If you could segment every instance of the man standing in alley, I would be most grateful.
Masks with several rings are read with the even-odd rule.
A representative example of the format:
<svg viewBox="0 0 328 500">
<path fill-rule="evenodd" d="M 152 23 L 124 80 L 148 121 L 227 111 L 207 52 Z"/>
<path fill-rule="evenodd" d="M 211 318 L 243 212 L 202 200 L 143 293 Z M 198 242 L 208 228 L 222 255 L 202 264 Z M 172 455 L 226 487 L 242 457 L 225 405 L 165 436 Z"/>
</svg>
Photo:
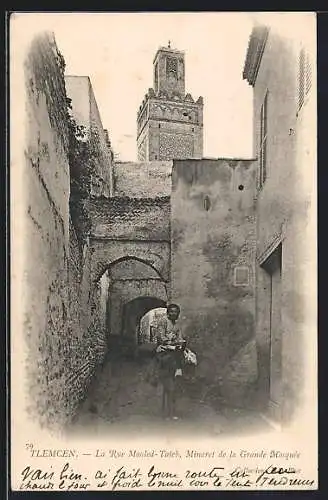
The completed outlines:
<svg viewBox="0 0 328 500">
<path fill-rule="evenodd" d="M 162 410 L 164 414 L 170 418 L 176 419 L 175 413 L 176 393 L 177 388 L 176 381 L 182 375 L 183 357 L 183 351 L 186 345 L 186 341 L 183 338 L 180 325 L 178 321 L 180 313 L 180 307 L 176 304 L 171 304 L 167 306 L 166 315 L 161 317 L 152 327 L 151 336 L 156 343 L 155 362 L 155 379 L 158 377 L 163 388 Z"/>
<path fill-rule="evenodd" d="M 182 335 L 181 327 L 179 321 L 180 311 L 180 307 L 176 304 L 168 304 L 167 309 L 166 316 L 162 316 L 161 318 L 158 318 L 157 322 L 152 327 L 152 337 L 156 340 L 158 345 L 173 345 L 183 345 L 185 342 Z"/>
</svg>

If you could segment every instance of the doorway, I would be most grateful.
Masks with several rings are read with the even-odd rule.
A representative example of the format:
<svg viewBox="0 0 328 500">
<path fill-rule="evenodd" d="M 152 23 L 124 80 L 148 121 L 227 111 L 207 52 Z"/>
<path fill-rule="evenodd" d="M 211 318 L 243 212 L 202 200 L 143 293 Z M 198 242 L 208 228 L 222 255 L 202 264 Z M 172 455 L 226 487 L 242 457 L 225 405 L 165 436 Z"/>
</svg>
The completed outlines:
<svg viewBox="0 0 328 500">
<path fill-rule="evenodd" d="M 282 362 L 282 336 L 281 313 L 281 292 L 282 270 L 282 244 L 280 243 L 261 266 L 266 271 L 269 281 L 267 289 L 269 302 L 267 324 L 268 324 L 269 338 L 269 397 L 271 402 L 275 405 L 279 405 L 281 398 Z"/>
</svg>

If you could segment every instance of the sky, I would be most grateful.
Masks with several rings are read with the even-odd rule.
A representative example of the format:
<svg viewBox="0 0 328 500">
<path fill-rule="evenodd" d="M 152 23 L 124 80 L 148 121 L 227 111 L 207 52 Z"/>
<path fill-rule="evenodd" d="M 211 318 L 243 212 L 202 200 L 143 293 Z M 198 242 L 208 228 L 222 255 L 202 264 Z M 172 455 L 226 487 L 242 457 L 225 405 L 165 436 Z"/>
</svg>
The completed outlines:
<svg viewBox="0 0 328 500">
<path fill-rule="evenodd" d="M 186 90 L 196 99 L 201 95 L 204 99 L 204 157 L 228 157 L 249 158 L 253 157 L 252 136 L 252 89 L 242 77 L 249 37 L 256 16 L 252 13 L 178 13 L 47 13 L 15 14 L 15 21 L 24 22 L 24 33 L 29 29 L 36 31 L 50 30 L 54 32 L 58 47 L 65 59 L 67 75 L 89 75 L 104 128 L 108 129 L 113 148 L 121 161 L 137 160 L 136 137 L 136 123 L 137 111 L 149 87 L 153 87 L 153 58 L 158 48 L 171 42 L 171 47 L 185 51 L 186 71 Z M 289 21 L 286 25 L 290 32 L 291 25 Z"/>
</svg>

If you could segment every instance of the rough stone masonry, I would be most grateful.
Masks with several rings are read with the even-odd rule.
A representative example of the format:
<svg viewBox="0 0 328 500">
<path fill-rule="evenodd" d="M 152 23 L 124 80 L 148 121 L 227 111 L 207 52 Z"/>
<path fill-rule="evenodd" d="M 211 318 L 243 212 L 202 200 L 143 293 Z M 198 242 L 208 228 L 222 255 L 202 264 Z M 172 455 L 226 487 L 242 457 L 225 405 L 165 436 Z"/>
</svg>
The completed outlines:
<svg viewBox="0 0 328 500">
<path fill-rule="evenodd" d="M 99 326 L 99 288 L 91 290 L 88 275 L 90 268 L 90 252 L 87 242 L 82 249 L 70 213 L 70 188 L 71 180 L 69 160 L 69 120 L 64 78 L 64 61 L 56 46 L 54 38 L 49 35 L 42 35 L 33 40 L 25 63 L 26 89 L 26 122 L 27 136 L 25 152 L 24 181 L 26 188 L 24 195 L 24 232 L 21 243 L 24 250 L 24 271 L 21 279 L 23 283 L 25 301 L 23 305 L 24 331 L 28 352 L 26 368 L 29 395 L 28 408 L 32 417 L 37 417 L 42 425 L 60 426 L 73 415 L 79 401 L 83 396 L 96 367 L 102 358 L 106 348 L 104 333 Z"/>
</svg>

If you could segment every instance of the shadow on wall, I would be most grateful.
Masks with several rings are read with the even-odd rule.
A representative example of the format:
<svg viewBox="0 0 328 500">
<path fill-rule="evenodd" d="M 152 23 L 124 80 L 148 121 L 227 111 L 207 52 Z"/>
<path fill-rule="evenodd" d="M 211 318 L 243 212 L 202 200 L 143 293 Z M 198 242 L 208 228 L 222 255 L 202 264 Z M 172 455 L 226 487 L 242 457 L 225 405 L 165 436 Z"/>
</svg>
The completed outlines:
<svg viewBox="0 0 328 500">
<path fill-rule="evenodd" d="M 199 376 L 203 377 L 209 382 L 217 380 L 222 374 L 230 360 L 237 354 L 241 347 L 245 345 L 254 335 L 254 320 L 252 314 L 235 305 L 234 311 L 228 310 L 228 307 L 224 307 L 218 312 L 217 310 L 213 311 L 202 312 L 195 318 L 187 323 L 184 331 L 192 350 L 193 349 L 199 353 L 199 366 L 198 368 Z"/>
<path fill-rule="evenodd" d="M 185 333 L 190 349 L 197 353 L 198 365 L 194 373 L 192 392 L 196 391 L 199 398 L 210 402 L 213 406 L 228 405 L 236 407 L 247 407 L 252 408 L 258 405 L 257 384 L 258 375 L 257 360 L 257 348 L 254 338 L 254 321 L 251 313 L 237 309 L 236 314 L 229 312 L 219 314 L 209 312 L 200 314 L 199 318 L 186 325 Z"/>
<path fill-rule="evenodd" d="M 172 290 L 173 300 L 182 306 L 182 318 L 191 348 L 198 354 L 199 363 L 196 372 L 196 378 L 204 389 L 211 387 L 219 392 L 228 386 L 228 380 L 224 375 L 225 371 L 234 357 L 242 356 L 242 350 L 255 336 L 255 298 L 254 277 L 256 246 L 256 226 L 254 196 L 255 188 L 254 166 L 252 161 L 207 160 L 179 160 L 174 163 L 172 179 L 173 185 L 171 200 Z M 245 373 L 244 380 L 239 376 L 240 386 L 248 385 L 248 377 Z M 237 373 L 240 365 L 234 362 L 232 370 Z"/>
</svg>

